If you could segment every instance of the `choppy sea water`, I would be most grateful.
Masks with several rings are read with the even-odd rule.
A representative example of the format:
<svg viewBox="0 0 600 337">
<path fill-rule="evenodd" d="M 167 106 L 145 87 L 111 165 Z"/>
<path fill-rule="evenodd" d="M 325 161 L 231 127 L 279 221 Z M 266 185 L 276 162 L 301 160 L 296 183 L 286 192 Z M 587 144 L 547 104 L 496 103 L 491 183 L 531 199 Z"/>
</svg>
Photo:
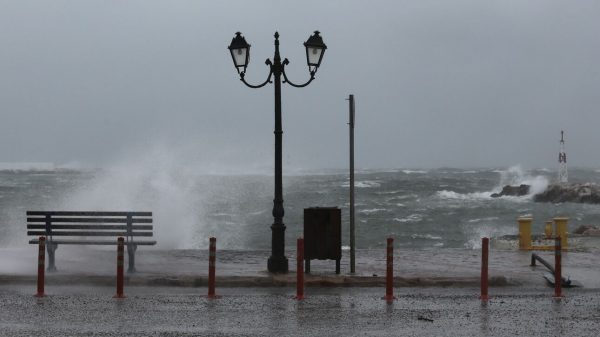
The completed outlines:
<svg viewBox="0 0 600 337">
<path fill-rule="evenodd" d="M 0 170 L 0 247 L 11 247 L 27 245 L 25 211 L 30 210 L 119 210 L 152 211 L 154 215 L 155 237 L 161 249 L 182 248 L 206 248 L 209 236 L 216 236 L 221 249 L 270 249 L 272 216 L 273 180 L 272 175 L 211 175 L 197 174 L 190 170 L 157 167 L 150 169 L 78 171 L 70 170 L 28 171 Z M 491 198 L 490 193 L 499 192 L 505 184 L 531 184 L 534 194 L 556 179 L 556 172 L 544 169 L 530 170 L 512 167 L 501 169 L 481 169 L 377 170 L 359 171 L 356 175 L 356 235 L 358 248 L 382 248 L 389 234 L 395 235 L 397 246 L 415 249 L 462 248 L 479 248 L 481 237 L 517 234 L 517 217 L 525 215 L 534 216 L 534 234 L 543 232 L 543 222 L 555 216 L 568 216 L 570 231 L 582 224 L 600 224 L 600 205 L 533 203 L 531 196 Z M 284 202 L 287 246 L 302 233 L 303 209 L 316 206 L 342 208 L 343 246 L 349 245 L 349 183 L 347 170 L 333 170 L 284 176 Z M 568 176 L 572 182 L 600 182 L 600 169 L 571 169 Z"/>
</svg>

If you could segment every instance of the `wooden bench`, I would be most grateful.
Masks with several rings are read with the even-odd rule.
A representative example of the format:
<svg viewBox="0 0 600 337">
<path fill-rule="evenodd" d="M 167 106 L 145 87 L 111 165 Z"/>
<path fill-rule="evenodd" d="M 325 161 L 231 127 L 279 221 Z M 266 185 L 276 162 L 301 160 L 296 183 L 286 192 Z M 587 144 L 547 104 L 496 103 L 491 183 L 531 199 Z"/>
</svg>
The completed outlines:
<svg viewBox="0 0 600 337">
<path fill-rule="evenodd" d="M 153 237 L 152 212 L 93 212 L 87 211 L 83 212 L 61 211 L 27 211 L 27 235 L 36 237 L 45 236 L 46 244 L 49 260 L 48 271 L 55 271 L 55 251 L 59 244 L 82 245 L 117 245 L 116 238 L 111 240 L 105 239 L 84 239 L 88 237 L 98 238 L 103 237 L 124 237 L 128 255 L 128 272 L 135 272 L 135 253 L 138 245 L 155 245 L 156 241 L 136 239 L 137 237 Z M 39 237 L 29 241 L 30 244 L 39 244 Z"/>
</svg>

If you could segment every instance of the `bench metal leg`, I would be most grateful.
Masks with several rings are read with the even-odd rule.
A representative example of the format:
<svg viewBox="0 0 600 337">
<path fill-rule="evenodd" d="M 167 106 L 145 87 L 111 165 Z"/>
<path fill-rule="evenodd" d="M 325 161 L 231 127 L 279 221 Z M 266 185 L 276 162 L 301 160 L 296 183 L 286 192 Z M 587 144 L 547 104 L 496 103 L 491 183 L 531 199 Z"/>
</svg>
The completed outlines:
<svg viewBox="0 0 600 337">
<path fill-rule="evenodd" d="M 340 274 L 340 259 L 337 259 L 336 262 L 336 274 Z"/>
<path fill-rule="evenodd" d="M 135 265 L 135 252 L 137 249 L 137 245 L 135 244 L 127 244 L 128 260 L 128 273 L 134 273 L 136 272 Z"/>
<path fill-rule="evenodd" d="M 46 245 L 49 259 L 49 263 L 46 271 L 53 272 L 57 270 L 55 266 L 55 249 L 56 251 L 58 245 L 51 242 L 48 242 Z"/>
</svg>

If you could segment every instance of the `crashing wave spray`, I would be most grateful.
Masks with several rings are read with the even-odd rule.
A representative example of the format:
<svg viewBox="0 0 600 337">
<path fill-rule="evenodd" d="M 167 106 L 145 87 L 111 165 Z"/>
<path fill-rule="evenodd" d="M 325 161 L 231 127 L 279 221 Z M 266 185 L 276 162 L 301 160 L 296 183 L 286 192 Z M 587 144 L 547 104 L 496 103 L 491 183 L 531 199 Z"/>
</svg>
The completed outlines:
<svg viewBox="0 0 600 337">
<path fill-rule="evenodd" d="M 69 193 L 60 203 L 61 208 L 67 210 L 122 211 L 153 211 L 154 234 L 158 242 L 158 248 L 190 248 L 193 244 L 193 229 L 197 224 L 201 210 L 199 209 L 198 194 L 193 191 L 193 175 L 174 157 L 173 152 L 162 147 L 158 147 L 151 151 L 144 151 L 148 156 L 130 159 L 104 170 L 98 172 L 94 178 L 83 186 L 78 186 L 74 192 Z"/>
<path fill-rule="evenodd" d="M 496 190 L 501 190 L 504 186 L 508 185 L 513 186 L 518 186 L 522 184 L 528 185 L 530 186 L 529 193 L 529 197 L 539 193 L 545 191 L 548 185 L 548 180 L 546 177 L 538 175 L 539 176 L 533 176 L 526 174 L 519 164 L 511 167 L 505 171 L 499 171 L 500 175 L 500 180 L 499 184 L 496 188 Z"/>
<path fill-rule="evenodd" d="M 548 185 L 548 180 L 544 175 L 532 176 L 528 174 L 522 169 L 520 165 L 516 165 L 504 170 L 493 171 L 500 174 L 500 179 L 497 185 L 490 191 L 465 193 L 459 193 L 454 191 L 442 190 L 436 193 L 438 197 L 445 199 L 470 200 L 483 200 L 492 199 L 491 195 L 500 191 L 507 185 L 514 186 L 518 186 L 522 184 L 529 185 L 529 194 L 525 197 L 506 197 L 514 201 L 523 200 L 532 197 L 534 195 L 545 191 Z"/>
</svg>

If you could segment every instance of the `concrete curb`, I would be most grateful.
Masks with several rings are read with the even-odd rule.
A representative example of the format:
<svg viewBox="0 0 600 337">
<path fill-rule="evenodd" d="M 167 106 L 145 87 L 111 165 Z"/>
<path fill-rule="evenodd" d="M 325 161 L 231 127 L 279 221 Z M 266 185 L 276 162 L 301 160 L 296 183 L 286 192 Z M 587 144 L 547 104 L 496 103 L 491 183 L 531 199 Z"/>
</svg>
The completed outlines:
<svg viewBox="0 0 600 337">
<path fill-rule="evenodd" d="M 217 287 L 293 287 L 297 284 L 295 274 L 288 274 L 284 275 L 250 276 L 224 276 L 215 278 Z M 305 287 L 385 287 L 385 277 L 377 276 L 351 276 L 347 275 L 331 276 L 305 275 Z M 134 276 L 125 276 L 125 286 L 156 286 L 179 287 L 206 287 L 208 283 L 208 276 Z M 474 277 L 394 277 L 394 287 L 478 287 L 480 280 Z M 95 275 L 47 275 L 45 284 L 49 286 L 58 285 L 91 285 L 114 286 L 116 281 L 115 276 Z M 0 285 L 21 284 L 36 284 L 36 277 L 29 275 L 0 276 Z M 495 276 L 490 278 L 489 285 L 495 287 L 523 285 L 522 281 L 512 279 L 502 276 Z"/>
</svg>

